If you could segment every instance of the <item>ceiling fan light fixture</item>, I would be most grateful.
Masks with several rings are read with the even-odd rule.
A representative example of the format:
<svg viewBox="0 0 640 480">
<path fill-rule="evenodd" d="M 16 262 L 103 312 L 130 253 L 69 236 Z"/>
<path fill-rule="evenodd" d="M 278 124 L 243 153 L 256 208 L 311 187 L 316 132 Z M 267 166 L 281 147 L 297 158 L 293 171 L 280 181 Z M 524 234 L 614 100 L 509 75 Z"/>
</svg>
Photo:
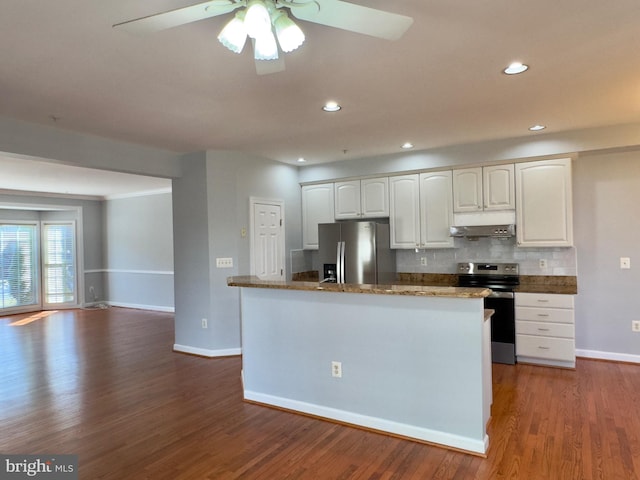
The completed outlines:
<svg viewBox="0 0 640 480">
<path fill-rule="evenodd" d="M 255 60 L 274 60 L 278 59 L 278 48 L 275 37 L 271 31 L 255 39 L 254 46 L 254 56 Z"/>
<path fill-rule="evenodd" d="M 305 39 L 305 35 L 298 25 L 295 24 L 284 11 L 280 10 L 274 13 L 273 23 L 279 44 L 282 51 L 288 53 L 296 49 L 304 43 Z"/>
<path fill-rule="evenodd" d="M 247 34 L 246 28 L 244 22 L 245 11 L 243 10 L 237 13 L 232 20 L 228 22 L 217 37 L 221 44 L 230 50 L 235 53 L 241 53 L 246 42 Z"/>
<path fill-rule="evenodd" d="M 250 38 L 257 39 L 266 35 L 271 32 L 272 27 L 270 14 L 264 1 L 262 0 L 249 0 L 247 5 L 244 23 L 247 33 Z"/>
</svg>

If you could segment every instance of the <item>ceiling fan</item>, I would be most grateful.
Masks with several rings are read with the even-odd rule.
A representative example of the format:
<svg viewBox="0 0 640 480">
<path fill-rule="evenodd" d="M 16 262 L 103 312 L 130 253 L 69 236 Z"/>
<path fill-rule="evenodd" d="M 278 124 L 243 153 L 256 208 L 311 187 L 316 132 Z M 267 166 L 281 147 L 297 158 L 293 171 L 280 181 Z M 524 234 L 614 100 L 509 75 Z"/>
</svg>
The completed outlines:
<svg viewBox="0 0 640 480">
<path fill-rule="evenodd" d="M 116 24 L 112 27 L 135 33 L 150 33 L 237 11 L 235 15 L 226 25 L 218 36 L 219 41 L 226 47 L 238 54 L 242 51 L 247 38 L 252 40 L 257 73 L 262 74 L 276 73 L 284 70 L 284 61 L 279 52 L 289 52 L 299 47 L 305 41 L 304 32 L 288 17 L 289 13 L 297 19 L 389 40 L 395 40 L 401 37 L 414 21 L 411 17 L 375 9 L 339 0 L 212 0 L 201 3 Z"/>
</svg>

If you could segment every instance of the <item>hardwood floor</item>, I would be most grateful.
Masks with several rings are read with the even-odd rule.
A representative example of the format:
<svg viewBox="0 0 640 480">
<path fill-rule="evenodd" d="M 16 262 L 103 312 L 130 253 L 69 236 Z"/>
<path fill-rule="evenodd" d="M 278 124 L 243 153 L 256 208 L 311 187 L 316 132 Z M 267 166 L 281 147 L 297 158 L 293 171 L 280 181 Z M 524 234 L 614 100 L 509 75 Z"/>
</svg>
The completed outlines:
<svg viewBox="0 0 640 480">
<path fill-rule="evenodd" d="M 521 365 L 494 365 L 494 402 L 488 458 L 485 459 L 242 402 L 239 357 L 208 359 L 173 353 L 173 314 L 113 308 L 104 310 L 77 310 L 0 318 L 0 452 L 6 454 L 78 454 L 80 479 L 267 479 L 377 479 L 583 479 L 624 480 L 639 479 L 640 458 L 640 366 L 578 359 L 576 371 Z"/>
</svg>

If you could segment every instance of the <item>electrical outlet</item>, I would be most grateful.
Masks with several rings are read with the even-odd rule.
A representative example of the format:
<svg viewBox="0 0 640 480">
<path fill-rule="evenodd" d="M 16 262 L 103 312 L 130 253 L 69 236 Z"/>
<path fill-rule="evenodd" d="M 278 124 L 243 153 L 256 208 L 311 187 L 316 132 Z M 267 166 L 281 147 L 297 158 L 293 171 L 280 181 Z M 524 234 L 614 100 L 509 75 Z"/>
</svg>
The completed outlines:
<svg viewBox="0 0 640 480">
<path fill-rule="evenodd" d="M 640 320 L 635 320 L 637 321 L 632 321 L 632 331 L 635 332 L 640 332 Z"/>
<path fill-rule="evenodd" d="M 332 377 L 339 378 L 343 377 L 342 376 L 342 366 L 341 362 L 336 361 L 332 361 L 331 364 L 331 369 Z"/>
<path fill-rule="evenodd" d="M 202 327 L 203 329 L 207 329 L 208 327 L 208 322 L 206 318 L 203 318 L 201 321 Z"/>
<path fill-rule="evenodd" d="M 545 259 L 539 259 L 539 268 L 543 269 L 546 268 L 547 268 L 547 260 Z"/>
<path fill-rule="evenodd" d="M 427 257 L 421 257 L 420 260 L 420 264 L 423 266 L 427 266 Z"/>
<path fill-rule="evenodd" d="M 233 259 L 231 258 L 216 258 L 216 267 L 219 268 L 233 268 Z"/>
<path fill-rule="evenodd" d="M 629 269 L 631 268 L 630 263 L 630 258 L 628 257 L 620 257 L 620 268 L 623 269 Z"/>
</svg>

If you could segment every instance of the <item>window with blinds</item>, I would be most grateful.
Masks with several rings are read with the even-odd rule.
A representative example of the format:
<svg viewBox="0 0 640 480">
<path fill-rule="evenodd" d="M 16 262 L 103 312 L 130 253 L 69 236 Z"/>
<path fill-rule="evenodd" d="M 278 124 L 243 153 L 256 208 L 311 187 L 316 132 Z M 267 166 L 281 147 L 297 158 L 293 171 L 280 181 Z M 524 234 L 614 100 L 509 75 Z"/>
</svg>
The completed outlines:
<svg viewBox="0 0 640 480">
<path fill-rule="evenodd" d="M 75 250 L 75 223 L 69 223 L 43 223 L 42 228 L 43 241 L 42 250 L 43 264 L 44 304 L 51 304 L 76 303 L 76 273 Z"/>
<path fill-rule="evenodd" d="M 7 224 L 0 224 L 0 308 L 10 308 L 38 304 L 37 265 L 37 224 L 21 224 L 17 225 Z"/>
</svg>

